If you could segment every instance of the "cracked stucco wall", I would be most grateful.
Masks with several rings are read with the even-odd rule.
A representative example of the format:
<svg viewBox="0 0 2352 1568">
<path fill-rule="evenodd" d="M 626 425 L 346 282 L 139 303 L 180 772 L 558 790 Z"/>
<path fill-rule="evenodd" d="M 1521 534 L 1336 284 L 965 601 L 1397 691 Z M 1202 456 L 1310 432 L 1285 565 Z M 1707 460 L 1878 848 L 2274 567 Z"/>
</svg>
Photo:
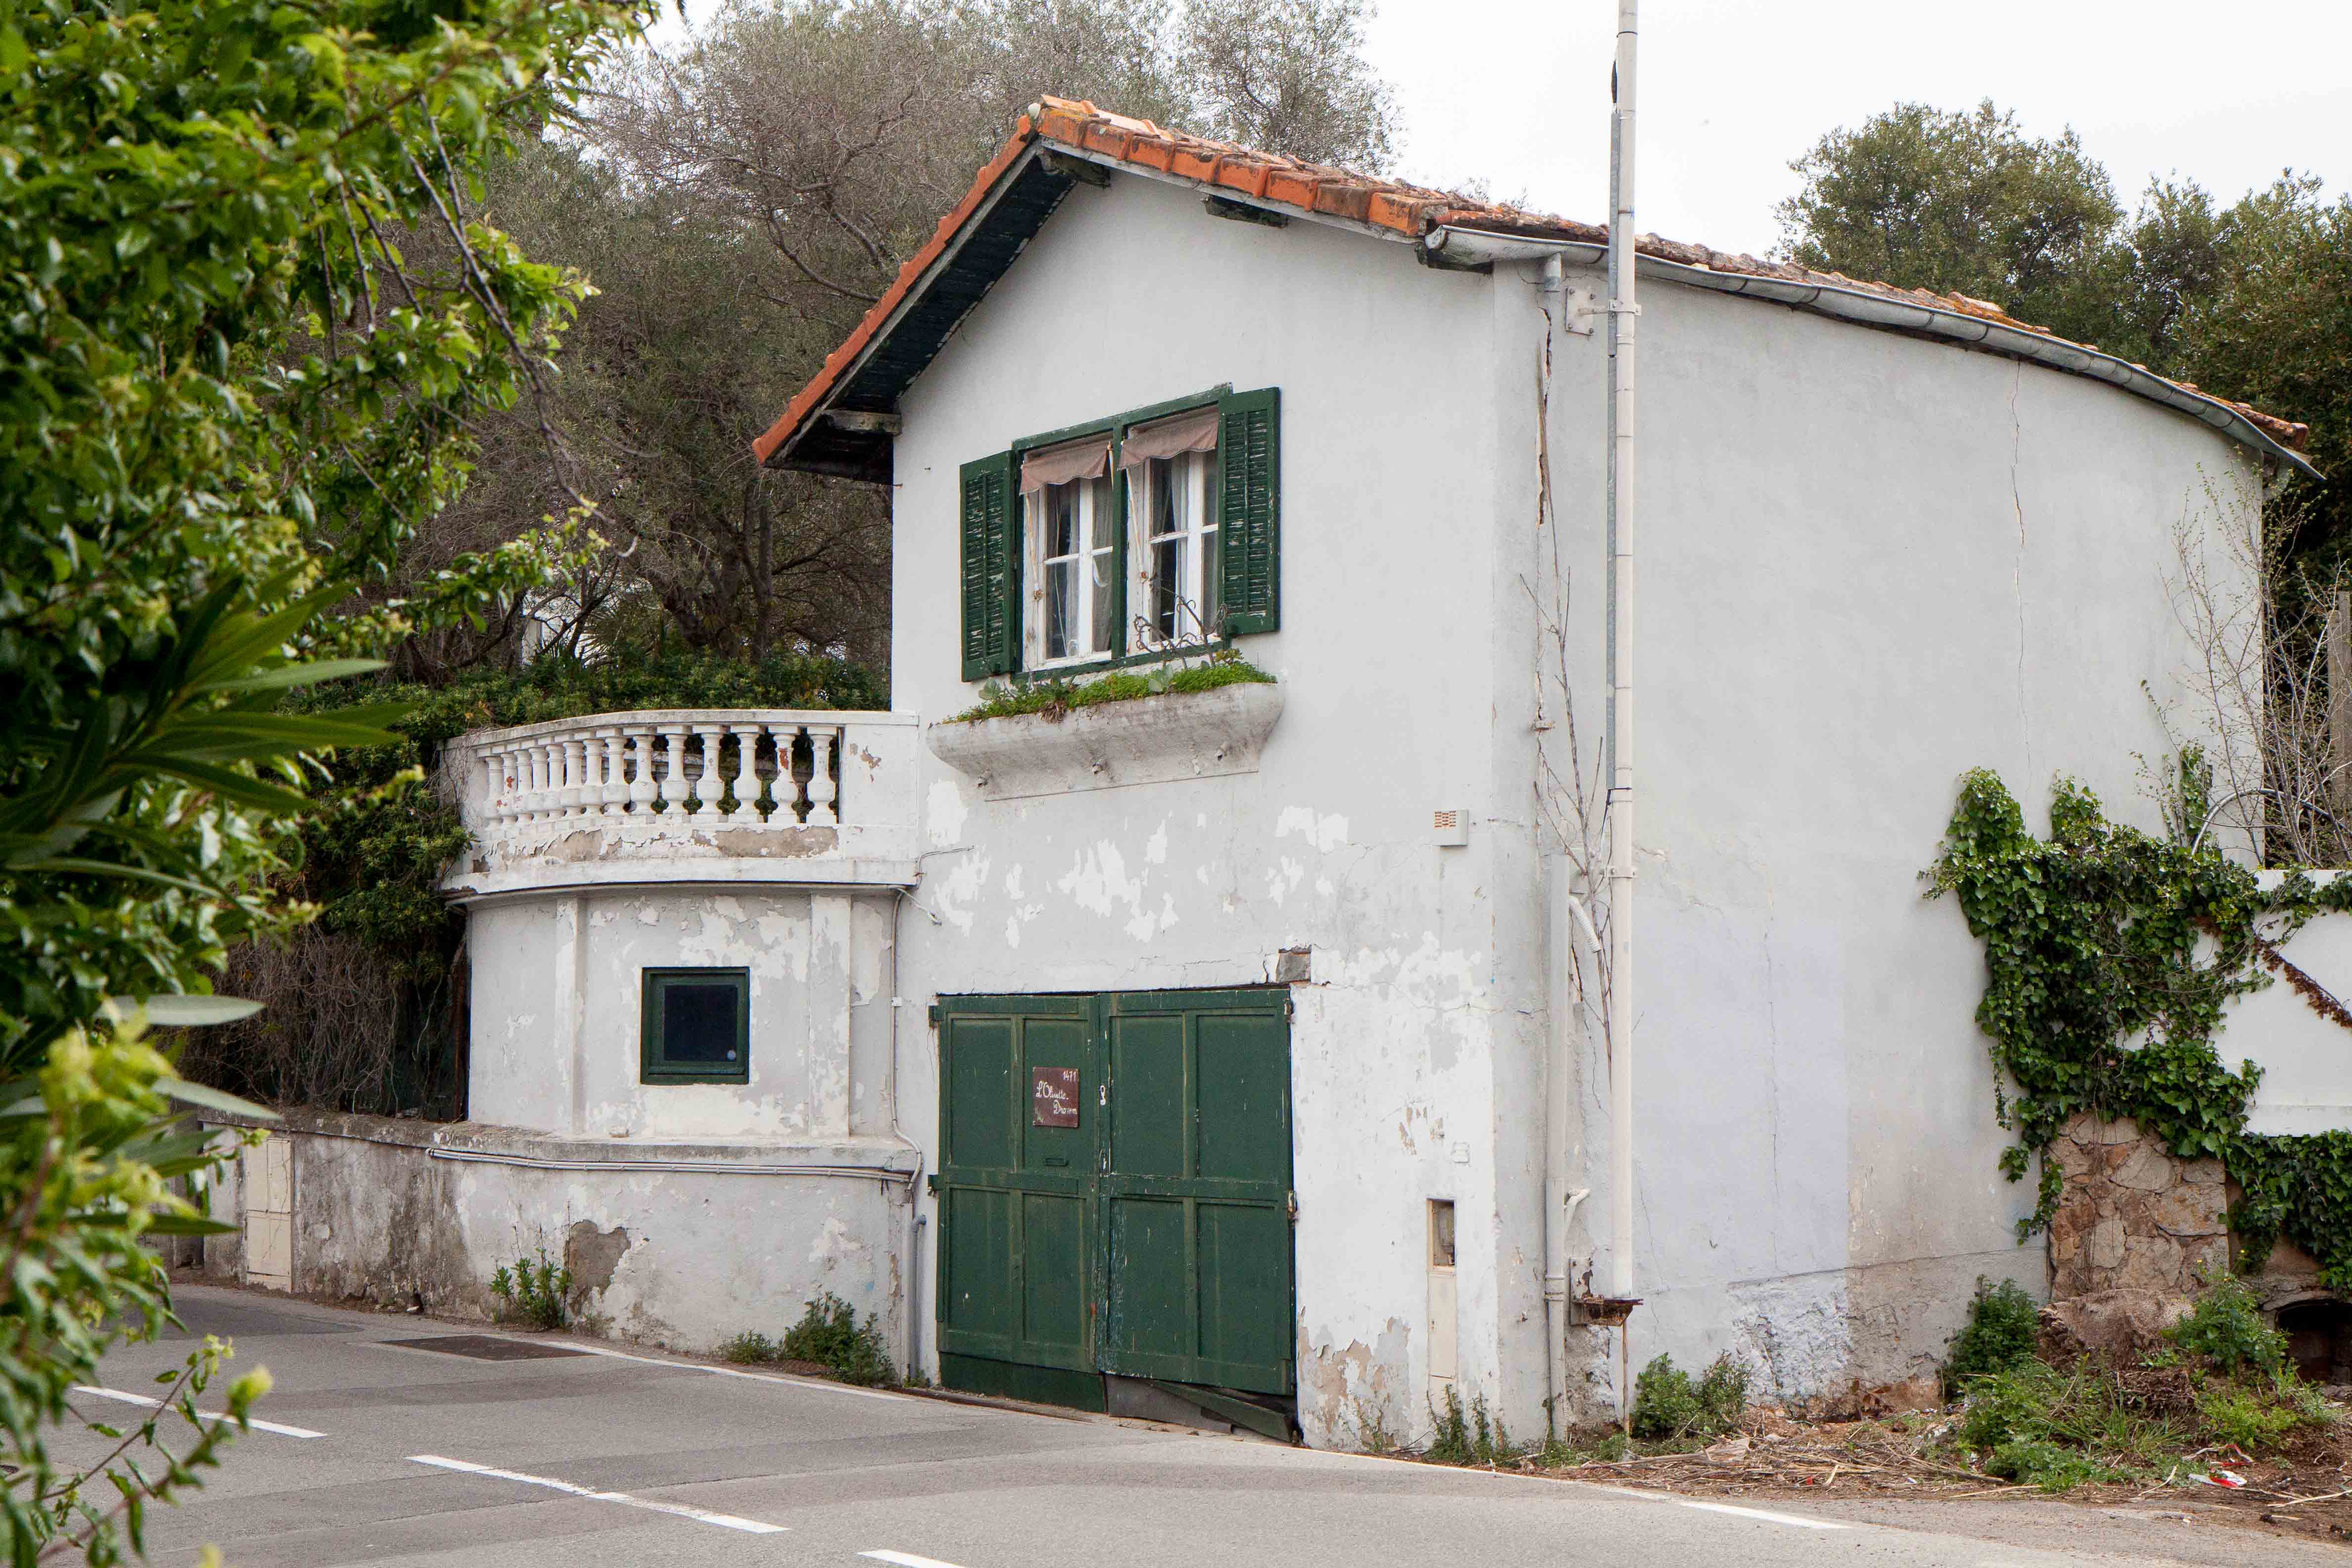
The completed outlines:
<svg viewBox="0 0 2352 1568">
<path fill-rule="evenodd" d="M 655 887 L 511 897 L 482 901 L 469 909 L 473 973 L 470 1110 L 478 1121 L 588 1137 L 801 1139 L 891 1133 L 889 959 L 891 892 Z M 751 971 L 750 1083 L 647 1086 L 640 1082 L 641 970 L 667 966 L 743 966 Z"/>
<path fill-rule="evenodd" d="M 2182 682 L 2193 651 L 2168 599 L 2175 523 L 2202 505 L 2209 479 L 2225 494 L 2246 495 L 2252 478 L 2243 453 L 2196 422 L 2078 377 L 1681 288 L 1644 285 L 1638 624 L 1637 1195 L 1635 1364 L 1664 1350 L 1687 1367 L 1728 1349 L 1748 1356 L 1773 1392 L 1799 1397 L 1902 1379 L 1939 1358 L 1978 1274 L 2047 1289 L 2042 1247 L 2014 1240 L 2032 1192 L 2001 1180 L 1991 1072 L 1972 1016 L 1982 985 L 1982 953 L 1949 901 L 1923 902 L 1919 882 L 1967 768 L 1996 768 L 2042 826 L 2053 773 L 2081 777 L 2124 819 L 2159 827 L 2137 769 L 2175 742 L 2200 728 Z M 1596 340 L 1561 341 L 1551 440 L 1562 525 L 1589 616 L 1578 681 L 1589 723 L 1601 712 L 1602 413 Z M 1606 1226 L 1607 1080 L 1596 1059 L 1582 1105 L 1595 1191 L 1583 1218 Z"/>
<path fill-rule="evenodd" d="M 706 1354 L 747 1330 L 778 1336 L 820 1290 L 848 1300 L 861 1319 L 874 1313 L 895 1355 L 903 1355 L 904 1284 L 899 1262 L 908 1202 L 904 1184 L 864 1177 L 689 1171 L 565 1171 L 432 1158 L 417 1124 L 341 1116 L 332 1133 L 293 1125 L 270 1133 L 292 1164 L 291 1290 L 306 1296 L 488 1320 L 497 1308 L 488 1282 L 496 1268 L 545 1252 L 581 1276 L 571 1305 L 583 1330 L 632 1342 Z M 249 1279 L 238 1236 L 206 1238 L 205 1268 L 219 1278 Z M 247 1202 L 234 1184 L 215 1191 L 215 1214 L 236 1221 Z"/>
<path fill-rule="evenodd" d="M 1191 195 L 1122 174 L 1105 191 L 1080 185 L 902 400 L 896 462 L 894 707 L 937 720 L 974 700 L 958 671 L 957 467 L 1023 437 L 1223 384 L 1283 389 L 1283 628 L 1244 647 L 1285 682 L 1286 704 L 1255 773 L 996 802 L 928 753 L 922 759 L 923 884 L 903 926 L 903 994 L 1145 989 L 1263 983 L 1284 949 L 1313 950 L 1292 1031 L 1301 1415 L 1311 1441 L 1351 1444 L 1370 1416 L 1403 1438 L 1427 1427 L 1426 1203 L 1457 1204 L 1460 1380 L 1524 1432 L 1542 1426 L 1541 1093 L 1547 1002 L 1543 844 L 1534 825 L 1535 288 L 1525 271 L 1432 275 L 1398 247 L 1303 221 L 1278 231 L 1207 219 Z M 2000 1180 L 1990 1073 L 1972 1021 L 1982 961 L 1952 906 L 1921 903 L 1918 882 L 1967 767 L 1998 767 L 2038 813 L 2050 770 L 2077 773 L 2126 816 L 2152 824 L 2133 761 L 2168 744 L 2140 684 L 2176 706 L 2186 645 L 2162 582 L 2173 527 L 2206 477 L 2242 479 L 2239 451 L 2196 423 L 2084 379 L 1715 295 L 1659 285 L 1644 293 L 1639 625 L 1640 959 L 1635 1360 L 1742 1351 L 1790 1397 L 1904 1377 L 1940 1352 L 1979 1272 L 2044 1287 L 2041 1250 L 2013 1241 L 2029 1194 Z M 1602 717 L 1602 344 L 1559 337 L 1549 439 L 1563 553 L 1576 585 L 1570 679 L 1588 749 Z M 1598 1041 L 1579 1039 L 1576 1265 L 1604 1262 L 1609 1117 Z M 936 1158 L 936 1041 L 904 1063 L 908 1131 Z M 1465 849 L 1433 845 L 1429 813 L 1452 807 L 1475 824 Z M 1579 1342 L 1579 1379 L 1601 1363 Z"/>
</svg>

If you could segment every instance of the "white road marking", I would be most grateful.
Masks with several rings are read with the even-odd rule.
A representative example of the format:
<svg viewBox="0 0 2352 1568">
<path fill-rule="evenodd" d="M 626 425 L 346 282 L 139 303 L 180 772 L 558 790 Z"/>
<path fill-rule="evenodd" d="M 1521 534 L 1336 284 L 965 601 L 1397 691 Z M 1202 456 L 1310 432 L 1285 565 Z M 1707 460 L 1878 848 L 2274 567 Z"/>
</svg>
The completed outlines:
<svg viewBox="0 0 2352 1568">
<path fill-rule="evenodd" d="M 736 1368 L 714 1366 L 629 1353 L 607 1348 L 572 1342 L 568 1346 L 583 1353 L 711 1374 L 898 1402 L 907 1396 L 884 1391 L 814 1379 L 752 1372 Z"/>
<path fill-rule="evenodd" d="M 1790 1526 L 1822 1531 L 1834 1531 L 1851 1528 L 1846 1522 L 1816 1519 L 1725 1504 L 1677 1499 L 1681 1506 L 1696 1510 L 1747 1518 Z"/>
<path fill-rule="evenodd" d="M 578 1497 L 681 1517 L 730 1530 L 759 1534 L 785 1532 L 787 1527 L 680 1504 L 666 1503 L 622 1492 L 603 1490 L 555 1479 L 434 1455 L 410 1455 L 411 1462 L 539 1487 Z"/>
<path fill-rule="evenodd" d="M 75 1385 L 75 1392 L 100 1398 L 109 1399 L 152 1409 L 164 1408 L 163 1401 L 129 1392 L 91 1385 Z M 299 1439 L 318 1439 L 327 1436 L 321 1432 L 248 1416 L 247 1424 L 257 1430 Z M 225 1413 L 197 1412 L 198 1419 L 208 1422 L 229 1422 L 235 1419 Z"/>
<path fill-rule="evenodd" d="M 1698 1500 L 1670 1494 L 1632 1488 L 1602 1486 L 1597 1489 L 1625 1497 L 1801 1528 L 1833 1531 L 1853 1527 L 1849 1523 L 1780 1513 L 1733 1505 Z"/>
<path fill-rule="evenodd" d="M 928 1557 L 886 1550 L 860 1552 L 861 1557 L 897 1565 L 900 1568 L 958 1568 L 958 1565 Z"/>
</svg>

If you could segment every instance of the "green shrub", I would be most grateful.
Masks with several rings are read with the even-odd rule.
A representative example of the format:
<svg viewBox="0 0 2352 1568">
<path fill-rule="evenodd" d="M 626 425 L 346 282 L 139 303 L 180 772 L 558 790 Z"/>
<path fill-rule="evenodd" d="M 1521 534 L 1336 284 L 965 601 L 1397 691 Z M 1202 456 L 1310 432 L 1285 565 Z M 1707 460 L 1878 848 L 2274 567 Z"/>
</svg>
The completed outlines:
<svg viewBox="0 0 2352 1568">
<path fill-rule="evenodd" d="M 2095 1461 L 2079 1451 L 2040 1439 L 2011 1439 L 1994 1448 L 1985 1466 L 1989 1474 L 2022 1484 L 2033 1485 L 2047 1492 L 2061 1492 L 2084 1483 L 2124 1479 L 2121 1474 Z"/>
<path fill-rule="evenodd" d="M 489 1287 L 500 1304 L 497 1314 L 501 1320 L 523 1321 L 541 1330 L 562 1329 L 569 1318 L 567 1300 L 573 1279 L 568 1267 L 557 1264 L 541 1248 L 535 1261 L 519 1258 L 511 1267 L 502 1266 L 492 1276 Z"/>
<path fill-rule="evenodd" d="M 2034 1357 L 2039 1334 L 2039 1309 L 2030 1296 L 2011 1279 L 1995 1287 L 1980 1275 L 1970 1304 L 1968 1322 L 1947 1342 L 1950 1352 L 1940 1372 L 1946 1398 L 1957 1397 L 1973 1378 L 2003 1372 Z"/>
<path fill-rule="evenodd" d="M 2273 1374 L 2285 1365 L 2287 1337 L 2264 1320 L 2253 1291 L 2241 1279 L 2226 1273 L 2210 1280 L 2189 1315 L 2166 1331 L 2168 1339 L 2183 1351 L 2203 1358 L 2225 1375 L 2251 1372 Z"/>
<path fill-rule="evenodd" d="M 851 1305 L 826 1290 L 806 1304 L 803 1318 L 782 1336 L 780 1359 L 814 1363 L 832 1369 L 846 1382 L 870 1386 L 895 1383 L 896 1372 L 882 1342 L 877 1316 L 870 1313 L 861 1326 Z"/>
<path fill-rule="evenodd" d="M 1632 1423 L 1634 1437 L 1655 1441 L 1714 1436 L 1735 1428 L 1745 1409 L 1751 1378 L 1750 1370 L 1725 1353 L 1710 1363 L 1696 1384 L 1666 1354 L 1651 1361 L 1637 1379 Z"/>
</svg>

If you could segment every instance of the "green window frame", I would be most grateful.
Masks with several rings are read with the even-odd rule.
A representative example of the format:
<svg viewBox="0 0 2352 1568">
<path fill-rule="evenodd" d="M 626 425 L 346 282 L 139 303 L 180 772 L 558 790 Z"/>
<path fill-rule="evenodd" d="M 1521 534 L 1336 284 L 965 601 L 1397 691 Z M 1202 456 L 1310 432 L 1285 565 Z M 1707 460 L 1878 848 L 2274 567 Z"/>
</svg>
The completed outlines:
<svg viewBox="0 0 2352 1568">
<path fill-rule="evenodd" d="M 967 683 L 1003 675 L 1018 680 L 1046 672 L 1057 677 L 1120 665 L 1181 657 L 1191 648 L 1169 645 L 1138 652 L 1130 644 L 1136 606 L 1127 604 L 1132 535 L 1127 485 L 1119 479 L 1118 448 L 1132 426 L 1210 406 L 1219 413 L 1219 444 L 1207 490 L 1217 519 L 1222 626 L 1206 646 L 1229 646 L 1234 637 L 1278 630 L 1280 602 L 1280 395 L 1278 387 L 1236 393 L 1228 385 L 1018 440 L 1008 449 L 961 465 L 959 477 L 959 526 L 961 558 L 961 677 Z M 1119 606 L 1109 647 L 1082 662 L 1055 661 L 1048 671 L 1027 668 L 1024 621 L 1028 524 L 1018 490 L 1021 462 L 1026 452 L 1094 436 L 1108 436 L 1111 444 L 1110 504 L 1114 510 L 1116 547 L 1110 588 Z"/>
<path fill-rule="evenodd" d="M 750 1063 L 749 1037 L 750 976 L 748 968 L 709 967 L 646 967 L 641 973 L 641 1045 L 640 1082 L 649 1085 L 704 1083 L 748 1083 Z M 732 1042 L 730 1060 L 685 1050 L 683 1042 L 672 1040 L 672 1026 L 688 1026 L 695 1007 L 709 1008 L 711 996 L 691 996 L 695 993 L 725 993 L 732 998 Z"/>
</svg>

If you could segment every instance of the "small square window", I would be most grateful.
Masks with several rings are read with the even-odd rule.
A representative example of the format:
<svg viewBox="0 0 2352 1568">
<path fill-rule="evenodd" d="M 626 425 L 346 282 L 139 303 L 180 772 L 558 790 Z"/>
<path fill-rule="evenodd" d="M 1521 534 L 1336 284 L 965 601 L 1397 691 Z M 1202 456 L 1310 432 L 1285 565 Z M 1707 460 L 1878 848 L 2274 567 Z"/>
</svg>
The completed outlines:
<svg viewBox="0 0 2352 1568">
<path fill-rule="evenodd" d="M 749 972 L 740 968 L 647 968 L 643 973 L 641 1081 L 647 1083 L 747 1082 L 749 1065 Z"/>
</svg>

